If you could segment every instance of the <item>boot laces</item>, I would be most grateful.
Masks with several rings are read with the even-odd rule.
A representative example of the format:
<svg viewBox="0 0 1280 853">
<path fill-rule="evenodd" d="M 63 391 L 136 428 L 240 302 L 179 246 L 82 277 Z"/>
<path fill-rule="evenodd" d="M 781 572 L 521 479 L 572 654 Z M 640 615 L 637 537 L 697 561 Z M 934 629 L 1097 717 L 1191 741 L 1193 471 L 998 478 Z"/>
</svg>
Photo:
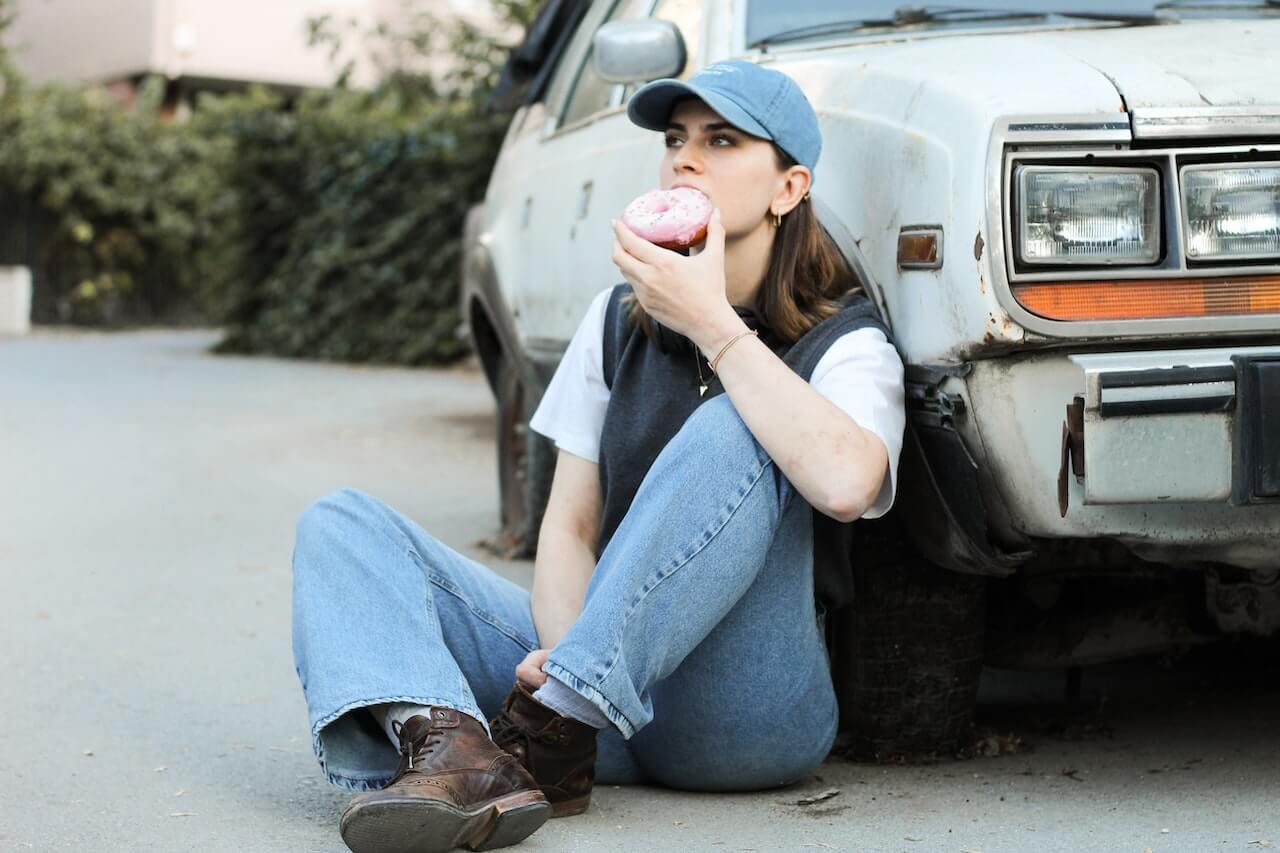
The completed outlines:
<svg viewBox="0 0 1280 853">
<path fill-rule="evenodd" d="M 392 720 L 392 730 L 400 740 L 400 753 L 402 757 L 402 763 L 407 762 L 405 769 L 413 770 L 415 757 L 420 760 L 432 752 L 434 747 L 441 742 L 440 732 L 434 724 L 429 725 L 416 740 L 403 737 L 401 731 L 404 724 L 398 720 Z"/>
<path fill-rule="evenodd" d="M 512 744 L 523 741 L 527 746 L 529 742 L 534 740 L 548 744 L 554 744 L 560 742 L 562 734 L 561 727 L 552 728 L 539 731 L 534 731 L 514 721 L 503 712 L 489 722 L 492 738 L 495 744 L 504 749 Z"/>
</svg>

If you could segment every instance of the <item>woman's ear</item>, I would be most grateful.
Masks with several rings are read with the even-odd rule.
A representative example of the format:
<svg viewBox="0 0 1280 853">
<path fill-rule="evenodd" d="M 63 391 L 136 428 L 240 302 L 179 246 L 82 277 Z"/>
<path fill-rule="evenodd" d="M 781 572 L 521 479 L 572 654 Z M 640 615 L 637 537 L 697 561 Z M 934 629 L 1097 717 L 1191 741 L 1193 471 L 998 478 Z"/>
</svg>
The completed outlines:
<svg viewBox="0 0 1280 853">
<path fill-rule="evenodd" d="M 789 212 L 796 206 L 808 195 L 812 180 L 812 173 L 804 166 L 796 165 L 789 168 L 778 201 L 778 207 Z"/>
</svg>

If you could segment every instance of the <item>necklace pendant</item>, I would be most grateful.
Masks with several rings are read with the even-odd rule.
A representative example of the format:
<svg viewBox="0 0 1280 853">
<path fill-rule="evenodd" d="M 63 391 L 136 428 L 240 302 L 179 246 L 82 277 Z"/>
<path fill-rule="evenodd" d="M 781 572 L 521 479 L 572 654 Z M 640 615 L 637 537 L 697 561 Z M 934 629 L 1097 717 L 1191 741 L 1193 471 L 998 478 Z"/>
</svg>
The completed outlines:
<svg viewBox="0 0 1280 853">
<path fill-rule="evenodd" d="M 705 384 L 700 384 L 699 389 L 699 393 L 700 397 L 704 396 L 707 390 L 708 386 Z"/>
</svg>

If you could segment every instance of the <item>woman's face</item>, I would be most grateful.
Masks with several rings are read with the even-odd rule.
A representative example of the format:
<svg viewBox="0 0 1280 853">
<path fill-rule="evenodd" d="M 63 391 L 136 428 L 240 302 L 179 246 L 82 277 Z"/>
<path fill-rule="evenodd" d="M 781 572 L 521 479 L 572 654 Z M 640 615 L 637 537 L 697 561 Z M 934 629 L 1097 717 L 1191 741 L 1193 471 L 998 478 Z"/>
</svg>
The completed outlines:
<svg viewBox="0 0 1280 853">
<path fill-rule="evenodd" d="M 785 214 L 807 191 L 810 176 L 804 167 L 795 166 L 783 172 L 778 168 L 772 143 L 737 129 L 700 99 L 690 98 L 678 102 L 671 115 L 665 135 L 665 152 L 660 169 L 660 188 L 665 190 L 686 184 L 705 193 L 721 211 L 722 222 L 728 238 L 742 236 L 762 227 L 770 227 L 771 209 Z"/>
</svg>

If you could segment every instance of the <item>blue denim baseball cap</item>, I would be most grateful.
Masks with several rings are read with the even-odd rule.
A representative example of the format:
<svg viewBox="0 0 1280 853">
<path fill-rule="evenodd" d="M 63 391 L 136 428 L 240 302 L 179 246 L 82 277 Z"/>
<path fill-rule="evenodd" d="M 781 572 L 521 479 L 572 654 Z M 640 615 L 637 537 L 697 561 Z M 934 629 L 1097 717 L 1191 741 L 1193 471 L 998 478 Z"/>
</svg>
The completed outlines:
<svg viewBox="0 0 1280 853">
<path fill-rule="evenodd" d="M 813 171 L 821 150 L 821 137 L 816 113 L 797 83 L 784 73 L 742 60 L 729 60 L 709 65 L 693 74 L 687 81 L 665 78 L 650 82 L 633 93 L 626 112 L 633 123 L 643 128 L 658 131 L 666 130 L 675 102 L 682 97 L 697 96 L 728 122 L 746 133 L 772 141 L 798 163 Z"/>
</svg>

